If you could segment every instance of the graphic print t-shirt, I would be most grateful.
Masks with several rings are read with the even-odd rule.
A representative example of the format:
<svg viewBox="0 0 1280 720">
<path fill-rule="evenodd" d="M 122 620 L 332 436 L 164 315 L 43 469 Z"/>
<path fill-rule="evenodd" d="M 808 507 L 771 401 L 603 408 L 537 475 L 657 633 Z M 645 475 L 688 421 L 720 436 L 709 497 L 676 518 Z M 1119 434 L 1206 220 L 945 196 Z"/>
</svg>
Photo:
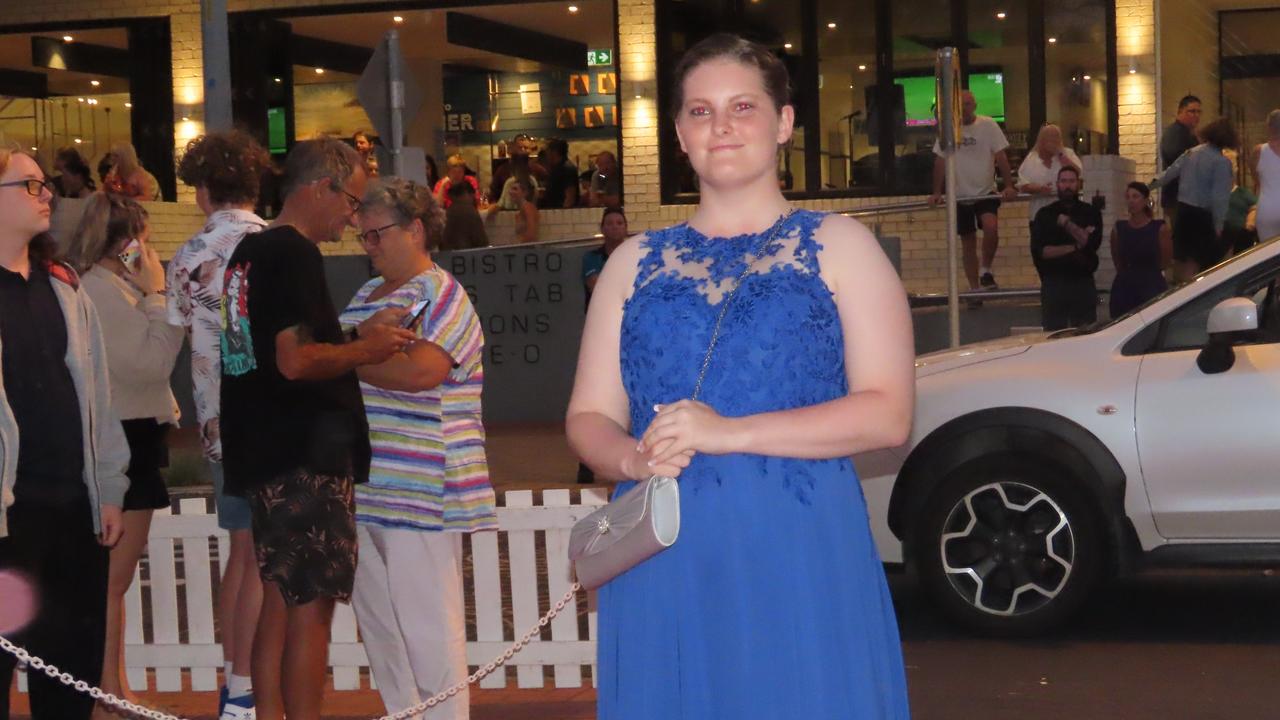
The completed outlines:
<svg viewBox="0 0 1280 720">
<path fill-rule="evenodd" d="M 278 476 L 299 470 L 321 475 L 354 476 L 357 483 L 367 481 L 370 459 L 368 428 L 358 382 L 354 371 L 333 379 L 316 381 L 290 381 L 280 374 L 276 363 L 275 342 L 279 332 L 295 327 L 311 342 L 338 344 L 345 340 L 326 284 L 322 257 L 317 247 L 289 225 L 248 236 L 242 241 L 228 263 L 224 283 L 221 347 L 222 374 L 221 419 L 223 454 L 228 493 L 242 495 Z"/>
<path fill-rule="evenodd" d="M 972 124 L 961 126 L 962 139 L 957 151 L 957 181 L 956 196 L 962 198 L 992 194 L 996 188 L 995 179 L 995 154 L 1007 148 L 1009 144 L 1002 130 L 992 118 L 979 115 Z M 934 153 L 941 155 L 942 151 L 935 140 Z"/>
</svg>

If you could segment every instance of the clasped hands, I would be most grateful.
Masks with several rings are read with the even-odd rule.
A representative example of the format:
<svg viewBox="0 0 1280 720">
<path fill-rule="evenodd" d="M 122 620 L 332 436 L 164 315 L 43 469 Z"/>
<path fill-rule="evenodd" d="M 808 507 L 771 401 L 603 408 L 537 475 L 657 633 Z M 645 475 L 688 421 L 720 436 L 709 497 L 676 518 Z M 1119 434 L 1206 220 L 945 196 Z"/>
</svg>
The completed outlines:
<svg viewBox="0 0 1280 720">
<path fill-rule="evenodd" d="M 724 417 L 703 402 L 686 399 L 674 403 L 654 406 L 656 414 L 637 445 L 636 450 L 624 462 L 624 472 L 629 479 L 640 479 L 655 475 L 677 477 L 688 466 L 696 453 L 725 454 L 737 451 L 734 444 L 736 419 Z"/>
<path fill-rule="evenodd" d="M 1076 245 L 1080 248 L 1086 247 L 1090 236 L 1096 228 L 1093 226 L 1083 228 L 1073 223 L 1068 215 L 1061 213 L 1058 217 L 1058 225 L 1064 229 L 1075 241 Z"/>
</svg>

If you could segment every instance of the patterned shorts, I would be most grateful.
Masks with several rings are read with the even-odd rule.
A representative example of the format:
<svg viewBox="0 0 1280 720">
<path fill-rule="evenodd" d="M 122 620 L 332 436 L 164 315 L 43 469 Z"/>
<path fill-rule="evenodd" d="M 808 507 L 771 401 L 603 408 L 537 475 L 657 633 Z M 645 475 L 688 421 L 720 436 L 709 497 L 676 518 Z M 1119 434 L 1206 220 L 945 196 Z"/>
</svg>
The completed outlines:
<svg viewBox="0 0 1280 720">
<path fill-rule="evenodd" d="M 250 497 L 254 546 L 261 578 L 278 586 L 288 606 L 299 606 L 321 597 L 349 603 L 352 592 L 357 556 L 353 478 L 309 474 L 303 470 L 279 477 L 253 491 Z"/>
</svg>

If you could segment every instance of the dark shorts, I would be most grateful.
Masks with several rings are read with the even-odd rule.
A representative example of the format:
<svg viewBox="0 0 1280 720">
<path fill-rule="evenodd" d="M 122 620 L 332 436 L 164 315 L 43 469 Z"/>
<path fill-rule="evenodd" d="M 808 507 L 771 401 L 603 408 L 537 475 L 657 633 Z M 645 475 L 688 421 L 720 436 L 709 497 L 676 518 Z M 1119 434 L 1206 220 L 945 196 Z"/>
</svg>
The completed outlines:
<svg viewBox="0 0 1280 720">
<path fill-rule="evenodd" d="M 1217 236 L 1212 214 L 1209 210 L 1179 202 L 1176 221 L 1173 227 L 1173 258 L 1180 262 L 1192 261 L 1202 270 L 1214 266 L 1224 258 L 1227 248 Z"/>
<path fill-rule="evenodd" d="M 973 234 L 981 228 L 980 218 L 985 214 L 997 215 L 1001 203 L 999 199 L 990 199 L 969 203 L 958 203 L 957 208 L 957 232 L 961 235 Z"/>
<path fill-rule="evenodd" d="M 302 470 L 279 477 L 252 491 L 249 500 L 251 506 L 254 547 L 262 580 L 277 584 L 287 605 L 298 606 L 321 597 L 349 603 L 353 587 L 357 553 L 353 478 L 310 474 Z"/>
<path fill-rule="evenodd" d="M 130 461 L 126 474 L 131 483 L 123 499 L 123 510 L 151 510 L 170 507 L 170 500 L 161 470 L 169 465 L 167 437 L 171 425 L 160 423 L 152 418 L 122 420 L 122 425 L 130 452 Z"/>
</svg>

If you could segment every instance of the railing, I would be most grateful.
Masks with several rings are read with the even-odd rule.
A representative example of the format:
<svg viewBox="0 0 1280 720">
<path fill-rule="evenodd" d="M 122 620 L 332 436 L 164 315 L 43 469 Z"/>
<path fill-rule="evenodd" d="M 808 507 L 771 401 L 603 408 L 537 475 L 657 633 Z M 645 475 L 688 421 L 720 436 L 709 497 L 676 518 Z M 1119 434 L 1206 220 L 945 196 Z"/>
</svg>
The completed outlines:
<svg viewBox="0 0 1280 720">
<path fill-rule="evenodd" d="M 183 692 L 183 674 L 189 675 L 191 691 L 217 690 L 217 670 L 223 662 L 214 622 L 214 585 L 225 565 L 229 541 L 226 532 L 218 528 L 204 498 L 179 500 L 179 514 L 165 510 L 155 513 L 144 561 L 125 599 L 126 674 L 129 686 L 136 691 Z M 572 582 L 567 552 L 570 530 L 575 522 L 608 501 L 604 489 L 583 489 L 576 503 L 568 489 L 542 491 L 542 505 L 535 505 L 532 491 L 513 491 L 503 494 L 505 505 L 497 509 L 499 531 L 470 534 L 465 561 L 464 599 L 474 623 L 468 627 L 467 660 L 473 667 L 500 655 L 515 638 L 534 625 L 550 603 L 562 597 Z M 511 661 L 519 688 L 544 687 L 544 673 L 549 670 L 553 687 L 583 687 L 585 667 L 594 679 L 596 618 L 594 595 L 583 592 L 552 622 L 546 632 Z M 336 690 L 360 689 L 362 671 L 369 666 L 351 607 L 339 604 L 335 611 L 328 657 Z M 479 683 L 481 688 L 503 688 L 508 684 L 505 674 L 498 671 Z M 26 676 L 19 677 L 19 690 L 26 691 Z M 504 601 L 503 585 L 510 589 L 509 602 Z"/>
</svg>

